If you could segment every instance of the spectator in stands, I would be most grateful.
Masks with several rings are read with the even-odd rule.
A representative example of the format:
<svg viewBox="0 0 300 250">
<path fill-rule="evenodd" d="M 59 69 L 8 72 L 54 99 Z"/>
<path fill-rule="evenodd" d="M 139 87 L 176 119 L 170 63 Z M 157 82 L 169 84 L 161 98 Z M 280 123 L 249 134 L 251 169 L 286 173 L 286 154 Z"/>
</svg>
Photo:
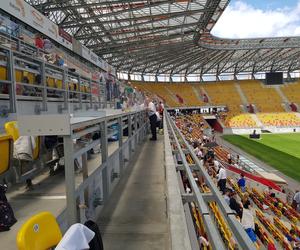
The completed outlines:
<svg viewBox="0 0 300 250">
<path fill-rule="evenodd" d="M 230 189 L 226 189 L 224 196 L 224 198 L 227 204 L 229 205 L 230 203 L 230 196 L 231 190 Z"/>
<path fill-rule="evenodd" d="M 241 223 L 243 227 L 252 241 L 255 242 L 256 242 L 256 235 L 254 231 L 255 227 L 254 222 L 254 217 L 252 212 L 250 208 L 250 202 L 248 199 L 247 201 L 243 203 L 243 212 L 242 216 Z"/>
<path fill-rule="evenodd" d="M 53 48 L 53 44 L 52 43 L 48 38 L 45 38 L 44 41 L 44 49 L 47 53 L 51 53 Z"/>
<path fill-rule="evenodd" d="M 300 191 L 298 190 L 296 190 L 296 192 L 293 198 L 292 207 L 299 212 L 300 212 Z"/>
<path fill-rule="evenodd" d="M 300 239 L 297 235 L 295 231 L 296 230 L 291 229 L 289 232 L 289 234 L 285 235 L 287 240 L 290 242 L 294 250 L 295 249 L 300 249 Z"/>
<path fill-rule="evenodd" d="M 239 165 L 240 163 L 240 156 L 238 154 L 236 157 L 236 164 Z"/>
<path fill-rule="evenodd" d="M 220 191 L 224 194 L 225 194 L 226 186 L 226 182 L 227 176 L 225 168 L 222 168 L 224 167 L 220 165 L 219 171 L 217 175 L 218 184 L 217 182 L 219 189 L 220 187 Z"/>
<path fill-rule="evenodd" d="M 156 141 L 157 140 L 156 129 L 157 118 L 156 113 L 156 109 L 154 104 L 147 96 L 146 100 L 146 104 L 148 113 L 148 116 L 150 121 L 150 125 L 151 129 L 152 137 L 150 140 Z"/>
<path fill-rule="evenodd" d="M 273 191 L 272 187 L 267 187 L 264 191 L 265 196 L 268 196 L 275 197 L 275 193 Z"/>
<path fill-rule="evenodd" d="M 228 164 L 232 164 L 232 160 L 230 152 L 229 154 L 228 152 L 227 157 Z"/>
<path fill-rule="evenodd" d="M 43 49 L 44 47 L 44 40 L 40 34 L 37 34 L 35 38 L 35 46 L 39 49 Z"/>
<path fill-rule="evenodd" d="M 230 192 L 229 196 L 230 198 L 229 202 L 229 206 L 232 210 L 236 212 L 236 213 L 241 220 L 242 217 L 242 212 L 243 212 L 241 204 L 238 203 L 236 199 L 236 193 L 234 192 Z"/>
<path fill-rule="evenodd" d="M 56 58 L 55 63 L 56 65 L 62 67 L 60 66 L 64 66 L 64 59 L 57 54 L 56 53 Z"/>
<path fill-rule="evenodd" d="M 246 191 L 246 181 L 243 173 L 241 173 L 240 178 L 237 183 L 239 187 L 243 193 Z"/>
</svg>

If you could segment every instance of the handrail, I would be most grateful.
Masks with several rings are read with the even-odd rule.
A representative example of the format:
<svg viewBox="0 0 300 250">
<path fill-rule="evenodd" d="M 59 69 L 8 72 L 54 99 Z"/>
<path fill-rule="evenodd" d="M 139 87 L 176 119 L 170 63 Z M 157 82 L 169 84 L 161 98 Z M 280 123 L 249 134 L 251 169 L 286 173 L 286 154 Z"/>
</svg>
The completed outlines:
<svg viewBox="0 0 300 250">
<path fill-rule="evenodd" d="M 255 249 L 255 247 L 246 233 L 239 222 L 237 221 L 228 205 L 223 198 L 211 178 L 206 171 L 198 158 L 195 154 L 191 147 L 185 139 L 180 130 L 178 129 L 168 113 L 166 113 L 167 121 L 171 131 L 171 135 L 173 136 L 175 141 L 177 145 L 178 150 L 182 158 L 186 173 L 193 191 L 195 200 L 199 206 L 200 212 L 205 214 L 207 207 L 206 203 L 203 201 L 202 203 L 203 198 L 201 199 L 202 196 L 198 188 L 190 169 L 189 165 L 186 161 L 186 157 L 181 148 L 179 141 L 184 144 L 186 150 L 191 156 L 195 164 L 194 168 L 202 175 L 204 179 L 206 184 L 210 189 L 214 199 L 217 203 L 219 207 L 226 219 L 233 234 L 237 240 L 238 245 L 244 250 L 249 249 Z M 207 228 L 207 232 L 213 244 L 217 244 L 217 248 L 215 245 L 215 249 L 222 249 L 221 247 L 224 243 L 219 242 L 217 237 L 216 239 L 217 231 L 211 232 L 211 224 L 207 224 L 207 216 L 204 216 L 204 222 Z M 210 216 L 209 214 L 206 215 Z"/>
</svg>

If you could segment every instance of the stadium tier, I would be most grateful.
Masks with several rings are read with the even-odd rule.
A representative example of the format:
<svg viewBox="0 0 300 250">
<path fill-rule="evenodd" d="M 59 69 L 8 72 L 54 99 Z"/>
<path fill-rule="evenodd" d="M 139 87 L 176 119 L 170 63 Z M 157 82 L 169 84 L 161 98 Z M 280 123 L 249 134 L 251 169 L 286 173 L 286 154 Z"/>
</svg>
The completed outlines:
<svg viewBox="0 0 300 250">
<path fill-rule="evenodd" d="M 276 90 L 271 87 L 264 86 L 262 82 L 253 80 L 242 80 L 244 81 L 239 81 L 240 86 L 243 92 L 247 99 L 249 105 L 250 104 L 255 105 L 257 109 L 257 112 L 283 112 L 285 111 L 282 105 L 282 100 L 278 93 L 277 94 Z"/>
<path fill-rule="evenodd" d="M 239 114 L 235 115 L 231 115 L 233 116 L 227 118 L 225 122 L 225 124 L 227 127 L 238 128 L 248 128 L 257 127 L 259 126 L 255 120 L 254 120 L 250 114 Z"/>
<path fill-rule="evenodd" d="M 77 250 L 89 249 L 144 250 L 289 250 L 300 249 L 300 154 L 299 149 L 300 133 L 300 70 L 300 37 L 229 39 L 214 36 L 210 33 L 231 0 L 157 0 L 153 1 L 133 0 L 0 0 L 0 241 L 2 250 L 37 250 L 54 249 Z"/>
<path fill-rule="evenodd" d="M 260 113 L 257 115 L 260 121 L 266 126 L 286 127 L 289 126 L 300 126 L 300 118 L 298 114 L 294 113 Z"/>
<path fill-rule="evenodd" d="M 280 88 L 289 101 L 290 102 L 300 105 L 300 81 L 296 81 L 296 82 L 286 84 Z"/>
</svg>

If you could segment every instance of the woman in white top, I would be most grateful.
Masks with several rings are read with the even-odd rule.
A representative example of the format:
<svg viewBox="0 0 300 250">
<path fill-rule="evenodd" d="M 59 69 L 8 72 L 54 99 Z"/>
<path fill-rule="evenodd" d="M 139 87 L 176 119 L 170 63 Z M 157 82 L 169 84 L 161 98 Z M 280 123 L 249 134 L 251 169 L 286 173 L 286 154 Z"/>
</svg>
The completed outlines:
<svg viewBox="0 0 300 250">
<path fill-rule="evenodd" d="M 250 201 L 248 200 L 246 200 L 243 205 L 243 211 L 242 216 L 241 223 L 243 227 L 252 241 L 255 242 L 256 242 L 256 235 L 254 231 L 255 228 L 254 219 L 253 213 L 250 208 Z"/>
</svg>

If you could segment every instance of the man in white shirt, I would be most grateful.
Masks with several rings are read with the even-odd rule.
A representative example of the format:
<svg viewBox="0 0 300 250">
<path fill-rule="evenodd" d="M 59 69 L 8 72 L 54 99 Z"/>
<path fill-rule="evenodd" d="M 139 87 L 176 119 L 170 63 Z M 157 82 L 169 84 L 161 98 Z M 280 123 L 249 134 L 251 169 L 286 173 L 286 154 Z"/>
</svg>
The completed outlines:
<svg viewBox="0 0 300 250">
<path fill-rule="evenodd" d="M 300 191 L 298 190 L 296 190 L 296 192 L 293 198 L 293 206 L 298 212 L 300 209 Z"/>
<path fill-rule="evenodd" d="M 219 172 L 217 176 L 218 184 L 219 187 L 221 192 L 224 194 L 225 194 L 226 187 L 226 183 L 227 175 L 225 168 L 223 168 L 220 164 L 220 167 Z"/>
<path fill-rule="evenodd" d="M 150 121 L 150 125 L 152 136 L 152 138 L 150 140 L 156 141 L 157 140 L 156 131 L 157 121 L 156 108 L 154 103 L 147 97 L 146 99 L 146 103 L 148 114 L 149 119 Z"/>
</svg>

